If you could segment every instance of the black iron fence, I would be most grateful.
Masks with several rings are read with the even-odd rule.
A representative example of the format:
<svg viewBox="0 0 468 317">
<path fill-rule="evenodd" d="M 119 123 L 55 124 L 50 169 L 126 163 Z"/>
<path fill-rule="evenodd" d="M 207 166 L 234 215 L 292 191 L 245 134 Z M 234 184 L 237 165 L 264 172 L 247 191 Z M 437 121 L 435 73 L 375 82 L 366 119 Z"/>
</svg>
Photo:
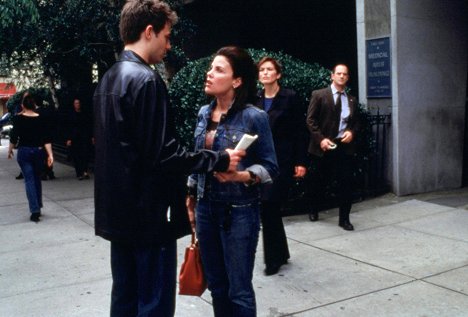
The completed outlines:
<svg viewBox="0 0 468 317">
<path fill-rule="evenodd" d="M 365 178 L 363 186 L 365 196 L 376 196 L 389 191 L 389 187 L 387 177 L 389 158 L 389 146 L 390 148 L 389 140 L 391 124 L 391 114 L 380 114 L 378 109 L 377 113 L 369 116 L 369 121 L 371 128 L 373 143 L 370 149 L 368 164 L 365 174 Z"/>
</svg>

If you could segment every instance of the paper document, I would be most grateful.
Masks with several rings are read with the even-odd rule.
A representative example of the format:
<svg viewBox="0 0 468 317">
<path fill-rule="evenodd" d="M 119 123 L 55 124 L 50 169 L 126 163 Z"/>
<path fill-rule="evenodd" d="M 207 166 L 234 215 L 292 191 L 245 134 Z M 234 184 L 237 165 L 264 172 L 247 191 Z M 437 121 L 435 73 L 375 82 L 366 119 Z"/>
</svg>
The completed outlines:
<svg viewBox="0 0 468 317">
<path fill-rule="evenodd" d="M 254 135 L 254 136 L 248 134 L 244 134 L 238 144 L 236 145 L 235 150 L 246 150 L 258 137 L 258 135 Z"/>
</svg>

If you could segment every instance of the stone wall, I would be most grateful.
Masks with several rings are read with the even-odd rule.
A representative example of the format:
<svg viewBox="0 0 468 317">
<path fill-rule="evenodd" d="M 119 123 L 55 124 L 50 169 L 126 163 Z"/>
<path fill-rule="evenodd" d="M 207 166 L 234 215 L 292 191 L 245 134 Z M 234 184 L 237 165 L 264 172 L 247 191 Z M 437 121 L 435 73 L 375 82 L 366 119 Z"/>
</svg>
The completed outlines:
<svg viewBox="0 0 468 317">
<path fill-rule="evenodd" d="M 357 14 L 359 72 L 360 100 L 381 109 L 391 106 L 392 122 L 392 133 L 389 139 L 390 148 L 388 172 L 390 182 L 394 192 L 399 195 L 433 191 L 460 187 L 462 183 L 463 157 L 467 77 L 467 4 L 465 0 L 440 1 L 436 0 L 356 0 Z M 365 40 L 390 35 L 392 72 L 392 99 L 366 99 L 365 66 Z"/>
</svg>

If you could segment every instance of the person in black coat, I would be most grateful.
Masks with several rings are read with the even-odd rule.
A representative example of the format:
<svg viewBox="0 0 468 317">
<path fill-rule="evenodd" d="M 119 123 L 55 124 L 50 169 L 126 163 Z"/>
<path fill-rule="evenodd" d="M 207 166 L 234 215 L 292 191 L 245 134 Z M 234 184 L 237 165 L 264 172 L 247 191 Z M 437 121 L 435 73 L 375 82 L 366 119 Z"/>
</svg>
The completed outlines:
<svg viewBox="0 0 468 317">
<path fill-rule="evenodd" d="M 112 280 L 111 309 L 110 316 L 173 316 L 175 311 L 177 256 L 177 239 L 192 232 L 185 204 L 187 190 L 185 173 L 195 172 L 234 171 L 245 151 L 227 150 L 218 152 L 206 150 L 190 153 L 184 150 L 176 138 L 175 126 L 166 85 L 160 75 L 149 65 L 161 63 L 170 47 L 170 34 L 172 25 L 177 21 L 177 16 L 164 1 L 153 0 L 130 0 L 124 5 L 120 18 L 120 33 L 125 46 L 116 63 L 106 72 L 96 88 L 93 98 L 94 109 L 95 165 L 94 171 L 95 207 L 95 234 L 110 241 Z"/>
<path fill-rule="evenodd" d="M 282 68 L 278 61 L 270 57 L 263 57 L 258 64 L 259 80 L 265 88 L 259 92 L 257 105 L 268 113 L 269 121 L 280 171 L 279 177 L 271 184 L 264 186 L 262 192 L 262 226 L 265 266 L 264 275 L 272 275 L 277 273 L 282 265 L 287 263 L 290 256 L 281 214 L 281 207 L 287 199 L 290 186 L 294 178 L 302 178 L 306 175 L 307 153 L 307 132 L 305 122 L 305 106 L 301 103 L 293 90 L 280 87 L 278 80 L 281 78 Z"/>
<path fill-rule="evenodd" d="M 67 147 L 69 147 L 78 180 L 89 179 L 88 167 L 89 157 L 89 152 L 92 146 L 92 120 L 82 109 L 81 104 L 81 100 L 76 97 L 73 101 L 73 110 L 70 117 L 70 128 L 69 135 L 66 142 Z"/>
</svg>

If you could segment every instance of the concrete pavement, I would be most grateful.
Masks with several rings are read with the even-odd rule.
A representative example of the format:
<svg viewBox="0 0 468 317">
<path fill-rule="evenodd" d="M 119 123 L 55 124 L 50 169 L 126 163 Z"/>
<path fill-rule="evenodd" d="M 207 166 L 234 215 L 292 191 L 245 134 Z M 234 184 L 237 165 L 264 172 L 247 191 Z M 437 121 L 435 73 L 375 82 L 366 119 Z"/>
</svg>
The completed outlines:
<svg viewBox="0 0 468 317">
<path fill-rule="evenodd" d="M 348 233 L 337 226 L 337 211 L 333 209 L 321 214 L 321 221 L 314 223 L 308 221 L 307 215 L 288 216 L 284 218 L 291 255 L 290 261 L 276 276 L 263 276 L 263 252 L 260 240 L 254 274 L 254 286 L 257 294 L 258 316 L 295 316 L 299 317 L 332 316 L 435 316 L 440 317 L 468 316 L 468 188 L 457 190 L 404 197 L 399 197 L 389 194 L 353 205 L 351 218 L 356 230 Z M 93 180 L 76 181 L 72 167 L 55 163 L 56 180 L 43 182 L 44 207 L 42 221 L 37 224 L 30 222 L 23 181 L 15 180 L 19 168 L 15 160 L 7 160 L 6 140 L 2 140 L 0 154 L 0 317 L 97 317 L 109 315 L 111 278 L 109 259 L 109 242 L 94 236 L 93 225 Z M 212 316 L 211 299 L 208 291 L 201 297 L 178 296 L 176 316 L 186 317 Z M 179 265 L 182 261 L 185 246 L 189 243 L 189 237 L 179 240 Z"/>
</svg>

